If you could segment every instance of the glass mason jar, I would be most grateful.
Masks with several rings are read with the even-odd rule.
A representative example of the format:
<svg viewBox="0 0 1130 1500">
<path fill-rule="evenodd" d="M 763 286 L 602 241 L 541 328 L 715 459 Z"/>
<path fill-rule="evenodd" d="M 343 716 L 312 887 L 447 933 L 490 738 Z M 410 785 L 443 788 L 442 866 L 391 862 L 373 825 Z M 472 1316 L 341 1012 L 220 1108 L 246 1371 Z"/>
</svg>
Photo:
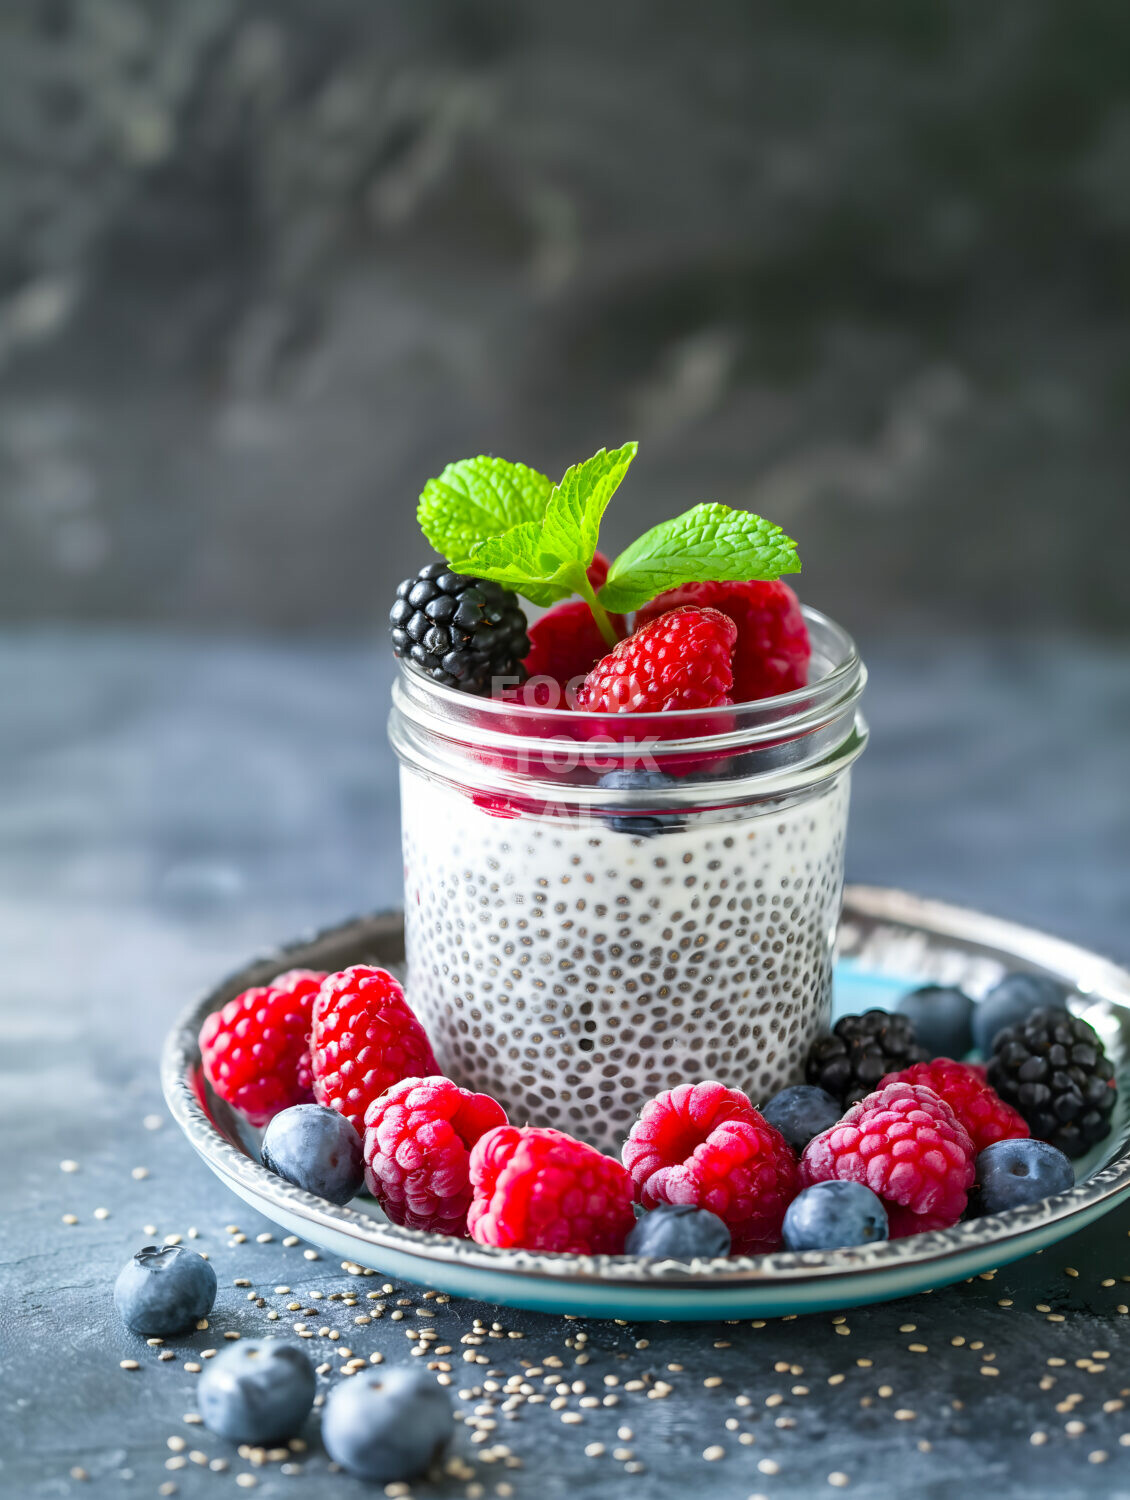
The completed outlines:
<svg viewBox="0 0 1130 1500">
<path fill-rule="evenodd" d="M 809 686 L 778 697 L 724 708 L 652 714 L 582 714 L 472 696 L 436 684 L 403 662 L 394 690 L 389 736 L 400 761 L 408 999 L 431 1039 L 440 1066 L 455 1082 L 498 1099 L 513 1123 L 558 1127 L 605 1150 L 617 1150 L 641 1105 L 662 1089 L 714 1077 L 760 1101 L 801 1076 L 805 1049 L 830 1020 L 832 951 L 840 907 L 851 765 L 865 746 L 867 729 L 857 707 L 866 675 L 851 638 L 827 617 L 805 608 L 813 649 Z"/>
</svg>

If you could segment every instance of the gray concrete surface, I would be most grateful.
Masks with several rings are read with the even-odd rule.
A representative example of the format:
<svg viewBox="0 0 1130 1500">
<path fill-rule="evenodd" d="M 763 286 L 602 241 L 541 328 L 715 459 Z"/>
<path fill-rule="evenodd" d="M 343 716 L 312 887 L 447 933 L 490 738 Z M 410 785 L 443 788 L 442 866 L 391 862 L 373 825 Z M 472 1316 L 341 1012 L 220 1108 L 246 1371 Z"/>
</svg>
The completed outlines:
<svg viewBox="0 0 1130 1500">
<path fill-rule="evenodd" d="M 328 1469 L 312 1422 L 301 1475 L 251 1463 L 192 1423 L 196 1376 L 185 1368 L 230 1331 L 256 1335 L 301 1321 L 342 1335 L 309 1343 L 318 1356 L 340 1364 L 335 1347 L 405 1359 L 422 1289 L 398 1285 L 381 1320 L 364 1326 L 330 1293 L 379 1287 L 285 1246 L 205 1172 L 163 1112 L 155 1061 L 166 1026 L 191 995 L 252 952 L 353 911 L 396 902 L 399 876 L 393 767 L 382 735 L 390 663 L 367 642 L 278 645 L 60 629 L 0 636 L 0 1047 L 3 1211 L 0 1217 L 0 1494 L 17 1498 L 180 1495 L 190 1500 L 237 1493 L 237 1473 L 257 1479 L 256 1494 L 350 1500 L 372 1491 Z M 461 1429 L 457 1448 L 466 1476 L 414 1487 L 421 1496 L 589 1497 L 803 1497 L 832 1493 L 828 1475 L 846 1474 L 852 1496 L 944 1498 L 975 1486 L 1004 1497 L 1130 1494 L 1130 1376 L 1128 1211 L 1119 1212 L 1054 1249 L 982 1281 L 845 1316 L 738 1325 L 620 1327 L 449 1302 L 430 1321 L 451 1348 L 457 1390 L 536 1364 L 619 1404 L 582 1409 L 570 1426 L 547 1404 L 524 1407 L 478 1445 Z M 1125 749 L 1130 716 L 1126 653 L 1067 641 L 945 643 L 925 636 L 867 646 L 874 741 L 858 770 L 849 863 L 853 878 L 900 885 L 1020 918 L 1130 960 Z M 171 1342 L 168 1362 L 120 1328 L 111 1306 L 112 1276 L 131 1250 L 155 1236 L 196 1230 L 219 1272 L 220 1294 L 209 1330 Z M 476 1317 L 525 1337 L 487 1340 L 487 1366 L 468 1365 L 460 1339 Z M 624 1385 L 643 1378 L 672 1388 L 658 1399 Z"/>
</svg>

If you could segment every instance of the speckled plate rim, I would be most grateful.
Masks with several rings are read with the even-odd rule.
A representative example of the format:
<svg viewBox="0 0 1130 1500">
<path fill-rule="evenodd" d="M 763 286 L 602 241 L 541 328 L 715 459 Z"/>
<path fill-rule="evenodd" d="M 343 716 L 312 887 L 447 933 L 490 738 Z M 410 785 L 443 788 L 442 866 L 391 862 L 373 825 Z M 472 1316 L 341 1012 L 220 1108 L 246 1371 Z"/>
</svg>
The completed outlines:
<svg viewBox="0 0 1130 1500">
<path fill-rule="evenodd" d="M 460 1295 L 537 1309 L 593 1315 L 676 1320 L 819 1310 L 882 1300 L 941 1285 L 1030 1254 L 1089 1224 L 1130 1194 L 1130 1139 L 1117 1141 L 1112 1155 L 1073 1190 L 1021 1211 L 966 1222 L 951 1229 L 859 1249 L 675 1262 L 495 1250 L 444 1236 L 408 1230 L 349 1207 L 339 1208 L 269 1173 L 240 1143 L 234 1115 L 211 1097 L 203 1081 L 197 1037 L 203 1018 L 242 990 L 291 967 L 340 967 L 365 955 L 396 963 L 403 928 L 398 911 L 361 917 L 297 941 L 248 964 L 189 1006 L 166 1039 L 161 1066 L 162 1085 L 172 1116 L 213 1173 L 250 1205 L 290 1231 L 354 1263 Z M 1076 991 L 1075 1007 L 1095 1024 L 1130 1021 L 1130 974 L 1103 957 L 1053 937 L 998 918 L 890 889 L 855 886 L 846 889 L 840 943 L 857 962 L 866 964 L 868 946 L 877 933 L 904 937 L 910 967 L 935 943 L 952 943 L 968 955 L 984 955 L 988 973 L 1006 966 L 1050 974 Z"/>
</svg>

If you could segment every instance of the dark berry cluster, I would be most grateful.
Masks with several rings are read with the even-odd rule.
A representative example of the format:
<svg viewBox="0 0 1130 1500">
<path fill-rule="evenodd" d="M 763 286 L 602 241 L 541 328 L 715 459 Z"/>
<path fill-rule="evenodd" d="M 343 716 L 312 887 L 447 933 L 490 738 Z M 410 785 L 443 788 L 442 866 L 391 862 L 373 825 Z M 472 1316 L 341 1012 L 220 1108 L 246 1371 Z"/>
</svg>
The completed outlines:
<svg viewBox="0 0 1130 1500">
<path fill-rule="evenodd" d="M 1023 1116 L 1035 1136 L 1053 1145 L 1070 1157 L 1078 1157 L 1109 1133 L 1116 1096 L 1114 1069 L 1096 1032 L 1089 1024 L 1060 1007 L 1036 1009 L 1022 1022 L 997 1034 L 987 1074 L 989 1084 Z"/>
<path fill-rule="evenodd" d="M 395 655 L 409 658 L 429 677 L 440 684 L 476 694 L 490 694 L 494 677 L 522 678 L 522 661 L 530 649 L 526 617 L 514 592 L 495 582 L 453 573 L 446 561 L 440 560 L 425 565 L 415 577 L 402 581 L 389 617 Z"/>
<path fill-rule="evenodd" d="M 806 1082 L 824 1090 L 845 1106 L 857 1103 L 876 1089 L 886 1075 L 928 1059 L 929 1053 L 918 1044 L 913 1024 L 905 1015 L 874 1009 L 859 1015 L 845 1016 L 838 1021 L 829 1035 L 817 1039 L 811 1046 L 806 1063 Z"/>
</svg>

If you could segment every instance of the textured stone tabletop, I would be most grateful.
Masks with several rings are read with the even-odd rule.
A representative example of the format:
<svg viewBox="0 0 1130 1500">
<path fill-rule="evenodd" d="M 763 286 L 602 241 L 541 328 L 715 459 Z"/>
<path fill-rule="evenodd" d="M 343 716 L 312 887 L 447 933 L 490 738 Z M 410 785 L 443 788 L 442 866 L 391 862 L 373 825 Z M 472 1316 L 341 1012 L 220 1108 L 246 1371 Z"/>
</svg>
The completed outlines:
<svg viewBox="0 0 1130 1500">
<path fill-rule="evenodd" d="M 304 1449 L 257 1465 L 192 1421 L 200 1362 L 228 1336 L 307 1329 L 318 1362 L 340 1367 L 344 1350 L 403 1361 L 429 1328 L 464 1414 L 449 1478 L 411 1491 L 437 1497 L 687 1496 L 947 1495 L 970 1483 L 1004 1496 L 1130 1495 L 1130 1210 L 1119 1212 L 1042 1255 L 953 1289 L 865 1310 L 764 1323 L 635 1326 L 558 1319 L 429 1296 L 426 1289 L 353 1275 L 281 1237 L 216 1183 L 176 1132 L 159 1099 L 155 1057 L 170 1020 L 196 991 L 255 951 L 350 913 L 397 902 L 399 874 L 395 777 L 383 734 L 388 675 L 384 655 L 366 643 L 284 646 L 76 632 L 7 635 L 0 651 L 0 911 L 3 1163 L 0 1492 L 5 1496 L 359 1496 L 375 1492 L 328 1469 L 312 1420 Z M 858 768 L 849 857 L 850 878 L 898 885 L 1011 916 L 1130 960 L 1126 748 L 1130 724 L 1130 673 L 1125 653 L 1053 643 L 903 641 L 863 641 L 873 675 L 867 701 L 875 739 Z M 221 1288 L 209 1329 L 152 1349 L 119 1326 L 111 1306 L 112 1276 L 134 1248 L 175 1234 L 210 1254 Z"/>
</svg>

